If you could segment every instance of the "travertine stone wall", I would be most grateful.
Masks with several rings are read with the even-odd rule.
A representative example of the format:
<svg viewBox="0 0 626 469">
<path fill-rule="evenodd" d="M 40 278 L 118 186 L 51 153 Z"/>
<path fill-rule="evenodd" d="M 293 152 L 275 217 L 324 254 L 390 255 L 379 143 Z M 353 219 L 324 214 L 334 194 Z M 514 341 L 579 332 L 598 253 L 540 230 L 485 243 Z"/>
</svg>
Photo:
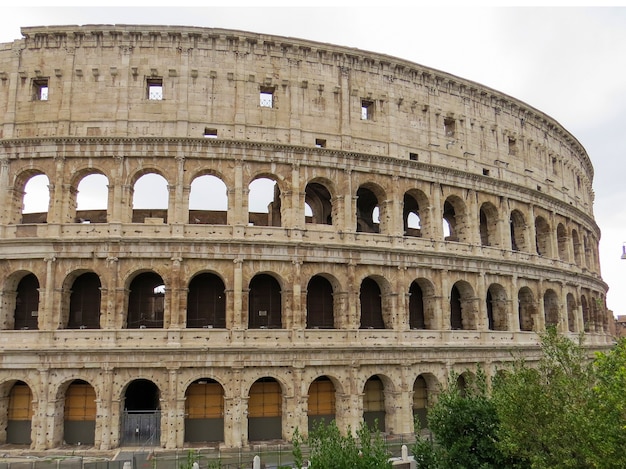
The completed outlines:
<svg viewBox="0 0 626 469">
<path fill-rule="evenodd" d="M 364 384 L 375 375 L 384 383 L 384 430 L 391 434 L 409 434 L 413 428 L 413 394 L 417 377 L 425 377 L 432 400 L 450 372 L 464 373 L 480 364 L 491 376 L 515 348 L 531 360 L 537 358 L 537 333 L 552 324 L 565 334 L 587 333 L 590 350 L 611 345 L 597 250 L 600 233 L 593 217 L 593 167 L 582 145 L 554 119 L 514 98 L 471 81 L 393 57 L 327 44 L 244 32 L 202 28 L 92 25 L 22 28 L 23 38 L 0 47 L 0 182 L 0 443 L 7 443 L 11 389 L 23 381 L 33 393 L 31 448 L 46 449 L 63 445 L 65 395 L 74 380 L 89 382 L 96 394 L 95 449 L 109 449 L 124 445 L 122 423 L 128 385 L 139 379 L 150 381 L 159 390 L 160 433 L 155 443 L 168 449 L 185 447 L 185 391 L 198 379 L 213 379 L 223 387 L 223 447 L 249 445 L 248 404 L 252 383 L 269 377 L 281 384 L 281 438 L 288 441 L 296 428 L 306 429 L 309 388 L 316 378 L 329 377 L 335 389 L 335 415 L 341 429 L 357 428 L 364 415 Z M 187 293 L 195 276 L 209 271 L 224 282 L 226 328 L 189 328 Z M 128 328 L 130 284 L 146 272 L 158 274 L 165 287 L 160 328 Z M 260 273 L 269 275 L 280 285 L 280 329 L 249 328 L 250 284 Z M 100 282 L 99 329 L 68 329 L 73 283 L 84 273 L 96 273 Z M 223 212 L 197 213 L 205 222 L 191 223 L 189 199 L 193 181 L 207 173 L 218 177 L 226 187 L 228 206 Z M 320 275 L 332 285 L 333 329 L 307 328 L 308 283 Z M 168 207 L 153 214 L 132 209 L 136 183 L 144 174 L 159 174 L 167 181 Z M 30 273 L 38 280 L 37 329 L 15 329 L 20 283 Z M 89 174 L 105 175 L 109 189 L 105 210 L 80 211 L 77 202 L 78 184 Z M 249 184 L 260 176 L 274 180 L 279 191 L 266 218 L 249 212 Z M 362 328 L 362 284 L 369 278 L 379 287 L 384 328 Z M 48 176 L 50 202 L 46 213 L 24 213 L 25 185 L 36 175 Z M 331 223 L 313 222 L 304 210 L 312 185 L 320 185 L 330 194 L 313 211 L 328 203 Z M 412 326 L 411 285 L 421 287 L 424 326 Z M 364 221 L 367 199 L 378 208 L 378 220 Z M 419 212 L 420 227 L 406 227 L 407 212 Z M 163 96 L 149 100 L 150 87 L 156 84 Z M 444 235 L 444 218 L 455 232 Z"/>
</svg>

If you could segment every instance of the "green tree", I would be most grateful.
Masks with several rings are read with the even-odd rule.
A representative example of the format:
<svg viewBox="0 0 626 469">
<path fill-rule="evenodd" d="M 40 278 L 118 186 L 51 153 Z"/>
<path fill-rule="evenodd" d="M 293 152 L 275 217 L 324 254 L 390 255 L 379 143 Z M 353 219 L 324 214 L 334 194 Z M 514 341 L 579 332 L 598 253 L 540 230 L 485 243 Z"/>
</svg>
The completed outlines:
<svg viewBox="0 0 626 469">
<path fill-rule="evenodd" d="M 379 430 L 371 431 L 363 421 L 354 438 L 349 428 L 347 435 L 342 435 L 335 422 L 331 421 L 327 426 L 322 420 L 316 424 L 310 433 L 308 439 L 311 467 L 315 469 L 390 469 L 391 465 L 384 441 Z M 301 440 L 297 446 L 301 445 Z"/>
<path fill-rule="evenodd" d="M 428 417 L 429 429 L 434 433 L 435 454 L 429 454 L 430 448 L 420 445 L 427 452 L 416 457 L 420 458 L 428 457 L 431 465 L 443 469 L 492 469 L 526 467 L 517 457 L 509 457 L 501 451 L 498 442 L 499 421 L 495 406 L 488 393 L 486 379 L 483 371 L 478 369 L 475 379 L 469 380 L 464 388 L 460 388 L 455 375 L 450 376 L 447 388 L 440 393 L 437 401 L 429 411 Z"/>
<path fill-rule="evenodd" d="M 588 351 L 582 344 L 582 339 L 576 343 L 550 329 L 541 339 L 542 356 L 536 366 L 530 366 L 522 359 L 515 361 L 511 369 L 499 374 L 494 381 L 492 396 L 499 420 L 498 440 L 500 449 L 507 454 L 530 461 L 533 469 L 575 469 L 598 468 L 606 469 L 626 467 L 625 458 L 619 454 L 624 442 L 624 414 L 614 409 L 625 388 L 626 380 L 624 347 L 607 355 L 602 355 L 594 362 Z"/>
</svg>

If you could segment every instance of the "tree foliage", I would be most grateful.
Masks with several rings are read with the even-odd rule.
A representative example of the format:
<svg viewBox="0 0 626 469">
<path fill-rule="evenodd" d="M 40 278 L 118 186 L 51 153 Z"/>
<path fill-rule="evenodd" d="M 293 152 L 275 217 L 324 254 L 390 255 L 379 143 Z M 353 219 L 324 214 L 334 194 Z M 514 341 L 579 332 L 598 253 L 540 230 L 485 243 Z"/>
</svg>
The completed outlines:
<svg viewBox="0 0 626 469">
<path fill-rule="evenodd" d="M 392 467 L 389 461 L 389 455 L 380 431 L 377 429 L 372 433 L 369 427 L 363 422 L 356 433 L 356 437 L 353 437 L 349 428 L 346 435 L 342 435 L 334 420 L 327 424 L 322 421 L 315 425 L 308 438 L 311 468 L 316 469 L 387 469 Z M 299 448 L 302 443 L 301 439 L 293 446 Z"/>
<path fill-rule="evenodd" d="M 427 459 L 427 464 L 434 468 L 449 469 L 487 469 L 524 467 L 513 457 L 509 457 L 499 449 L 497 436 L 499 425 L 496 409 L 487 391 L 486 377 L 480 368 L 475 378 L 468 381 L 466 386 L 460 389 L 456 375 L 450 377 L 447 389 L 441 392 L 436 403 L 430 410 L 428 416 L 429 428 L 433 432 L 435 445 L 430 449 L 420 442 L 422 453 L 416 454 L 421 448 L 413 448 L 417 459 Z"/>
<path fill-rule="evenodd" d="M 626 353 L 623 342 L 608 354 L 599 354 L 595 361 L 581 342 L 576 343 L 550 329 L 542 338 L 542 356 L 537 366 L 530 366 L 522 359 L 517 360 L 511 369 L 499 374 L 494 381 L 492 397 L 500 423 L 498 434 L 501 451 L 531 461 L 532 468 L 571 469 L 599 468 L 606 469 L 626 467 L 625 460 L 621 453 L 624 442 L 624 412 L 618 409 L 618 401 L 622 400 L 626 378 Z"/>
<path fill-rule="evenodd" d="M 450 377 L 448 387 L 441 392 L 437 401 L 429 411 L 428 421 L 430 430 L 433 434 L 433 443 L 419 436 L 419 429 L 416 429 L 417 440 L 413 447 L 413 453 L 421 468 L 432 469 L 469 468 L 594 469 L 614 469 L 626 467 L 626 456 L 623 450 L 626 446 L 626 340 L 621 340 L 610 352 L 593 355 L 582 341 L 575 342 L 550 330 L 541 337 L 541 356 L 531 364 L 520 358 L 509 367 L 499 371 L 493 381 L 490 393 L 487 388 L 487 381 L 480 368 L 475 380 L 460 390 L 454 375 Z"/>
</svg>

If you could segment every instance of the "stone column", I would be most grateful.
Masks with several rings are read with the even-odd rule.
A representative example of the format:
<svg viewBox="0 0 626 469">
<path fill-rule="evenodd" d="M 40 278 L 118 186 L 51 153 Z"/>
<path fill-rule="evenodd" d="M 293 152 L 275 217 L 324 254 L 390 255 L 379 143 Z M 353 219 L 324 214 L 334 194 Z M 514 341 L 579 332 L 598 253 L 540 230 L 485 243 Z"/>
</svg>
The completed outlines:
<svg viewBox="0 0 626 469">
<path fill-rule="evenodd" d="M 36 450 L 44 450 L 49 448 L 47 436 L 48 428 L 48 407 L 49 373 L 49 369 L 38 369 L 39 374 L 38 379 L 38 398 L 34 409 L 31 425 L 32 428 L 31 433 L 32 436 L 31 449 Z"/>
<path fill-rule="evenodd" d="M 179 368 L 175 367 L 173 368 L 168 368 L 168 391 L 165 403 L 164 421 L 165 425 L 161 431 L 161 444 L 167 449 L 172 449 L 177 448 L 178 434 L 184 434 L 184 406 L 182 412 L 179 412 L 178 405 L 179 404 L 178 393 L 177 379 Z"/>
<path fill-rule="evenodd" d="M 112 448 L 111 441 L 112 425 L 112 402 L 113 370 L 106 365 L 102 367 L 101 392 L 100 397 L 97 402 L 98 410 L 96 417 L 96 433 L 95 437 L 96 441 L 95 447 L 101 450 L 108 450 Z"/>
<path fill-rule="evenodd" d="M 186 297 L 183 293 L 186 289 L 181 286 L 181 264 L 183 260 L 181 256 L 175 256 L 171 258 L 171 272 L 169 292 L 166 289 L 166 295 L 169 295 L 169 301 L 166 302 L 167 307 L 164 313 L 164 328 L 178 329 L 185 323 Z"/>
<path fill-rule="evenodd" d="M 244 323 L 243 298 L 243 258 L 237 258 L 233 260 L 234 264 L 233 295 L 232 293 L 233 301 L 233 307 L 232 314 L 229 321 L 229 316 L 227 316 L 227 328 L 229 327 L 235 330 L 239 330 L 247 328 L 247 319 Z"/>
<path fill-rule="evenodd" d="M 301 272 L 302 262 L 300 259 L 295 259 L 291 261 L 293 266 L 292 271 L 292 295 L 291 310 L 285 312 L 290 318 L 289 327 L 285 324 L 283 327 L 291 329 L 302 329 L 306 327 L 306 297 L 303 301 Z"/>
<path fill-rule="evenodd" d="M 38 326 L 40 330 L 50 330 L 59 328 L 60 315 L 59 308 L 55 308 L 55 271 L 56 257 L 52 256 L 43 259 L 46 264 L 46 278 L 45 287 L 42 291 L 40 288 L 40 304 L 44 307 L 39 310 Z"/>
<path fill-rule="evenodd" d="M 431 199 L 429 207 L 427 208 L 428 212 L 428 225 L 424 233 L 423 237 L 433 239 L 439 241 L 443 241 L 443 207 L 441 199 L 441 186 L 437 183 L 433 183 L 431 186 Z"/>
</svg>

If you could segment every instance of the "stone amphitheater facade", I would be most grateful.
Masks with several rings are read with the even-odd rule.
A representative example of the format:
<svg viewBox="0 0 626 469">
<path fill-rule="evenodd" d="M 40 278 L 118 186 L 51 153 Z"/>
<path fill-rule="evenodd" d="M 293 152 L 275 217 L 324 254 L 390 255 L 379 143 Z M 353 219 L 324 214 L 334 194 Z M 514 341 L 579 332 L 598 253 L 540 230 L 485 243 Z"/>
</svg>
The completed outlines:
<svg viewBox="0 0 626 469">
<path fill-rule="evenodd" d="M 316 419 L 334 419 L 342 430 L 376 422 L 387 435 L 411 435 L 414 415 L 421 418 L 452 371 L 461 381 L 479 365 L 491 376 L 516 351 L 531 360 L 537 357 L 538 334 L 550 325 L 573 337 L 585 331 L 587 345 L 598 350 L 612 344 L 598 257 L 599 230 L 593 218 L 592 163 L 581 143 L 551 117 L 512 97 L 470 81 L 394 57 L 305 40 L 230 30 L 163 26 L 91 25 L 22 28 L 23 38 L 0 45 L 0 351 L 0 443 L 39 450 L 76 445 L 104 450 L 130 445 L 242 447 L 258 441 L 289 441 L 297 427 L 303 434 Z M 33 180 L 44 180 L 47 209 L 29 209 L 27 201 Z M 104 191 L 94 207 L 80 198 L 98 183 Z"/>
</svg>

